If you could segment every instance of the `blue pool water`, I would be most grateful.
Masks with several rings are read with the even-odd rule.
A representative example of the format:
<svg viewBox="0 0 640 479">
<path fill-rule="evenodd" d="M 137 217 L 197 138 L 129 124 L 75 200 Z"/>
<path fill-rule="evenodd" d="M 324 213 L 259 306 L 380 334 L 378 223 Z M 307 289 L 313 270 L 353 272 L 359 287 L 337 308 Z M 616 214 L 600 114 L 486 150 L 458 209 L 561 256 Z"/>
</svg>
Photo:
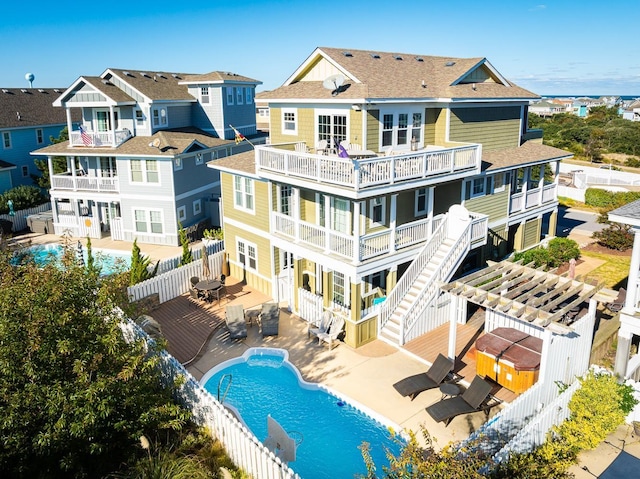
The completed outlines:
<svg viewBox="0 0 640 479">
<path fill-rule="evenodd" d="M 92 248 L 92 253 L 95 263 L 101 267 L 101 275 L 108 275 L 118 271 L 124 271 L 130 269 L 131 254 L 118 251 Z M 63 255 L 64 248 L 59 244 L 48 244 L 33 246 L 26 249 L 25 253 L 32 257 L 36 264 L 42 266 L 52 262 L 56 262 L 60 261 Z M 87 250 L 83 247 L 83 257 L 86 265 L 87 259 Z"/>
<path fill-rule="evenodd" d="M 223 363 L 207 373 L 200 381 L 213 396 L 217 396 L 219 382 L 224 374 L 233 376 L 224 404 L 233 406 L 239 413 L 246 425 L 261 442 L 267 438 L 267 415 L 271 415 L 293 437 L 303 437 L 296 451 L 296 461 L 289 463 L 290 467 L 304 479 L 337 478 L 353 478 L 356 473 L 365 474 L 366 470 L 359 446 L 365 441 L 370 443 L 372 456 L 380 472 L 383 465 L 389 465 L 384 450 L 385 446 L 397 455 L 401 447 L 390 438 L 388 427 L 364 413 L 344 398 L 340 398 L 319 385 L 305 382 L 295 367 L 287 360 L 288 354 L 285 350 L 262 348 L 251 348 L 243 356 Z M 222 391 L 228 379 L 222 382 Z M 398 426 L 393 426 L 395 431 L 399 431 Z"/>
</svg>

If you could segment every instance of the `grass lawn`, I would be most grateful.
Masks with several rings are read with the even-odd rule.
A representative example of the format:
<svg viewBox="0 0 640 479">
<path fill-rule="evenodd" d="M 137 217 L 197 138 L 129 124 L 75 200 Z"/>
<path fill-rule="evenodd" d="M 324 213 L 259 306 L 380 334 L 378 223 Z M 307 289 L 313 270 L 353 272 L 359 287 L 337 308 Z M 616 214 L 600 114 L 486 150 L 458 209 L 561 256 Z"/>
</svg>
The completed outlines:
<svg viewBox="0 0 640 479">
<path fill-rule="evenodd" d="M 600 249 L 595 251 L 588 248 L 581 250 L 581 255 L 591 257 L 605 261 L 606 262 L 586 275 L 589 278 L 595 279 L 599 282 L 604 282 L 604 286 L 608 288 L 617 289 L 622 286 L 626 287 L 626 284 L 631 260 L 630 251 L 626 254 L 614 253 L 613 254 L 604 252 Z"/>
</svg>

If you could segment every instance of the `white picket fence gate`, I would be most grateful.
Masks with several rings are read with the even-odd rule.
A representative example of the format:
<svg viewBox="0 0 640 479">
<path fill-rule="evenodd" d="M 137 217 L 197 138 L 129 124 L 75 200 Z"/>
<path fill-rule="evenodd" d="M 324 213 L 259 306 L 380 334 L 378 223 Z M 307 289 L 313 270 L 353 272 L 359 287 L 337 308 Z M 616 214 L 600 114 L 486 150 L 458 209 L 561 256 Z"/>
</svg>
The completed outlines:
<svg viewBox="0 0 640 479">
<path fill-rule="evenodd" d="M 164 350 L 160 352 L 163 375 L 168 381 L 172 382 L 179 378 L 184 378 L 184 384 L 178 389 L 176 400 L 192 412 L 194 421 L 200 426 L 207 428 L 223 445 L 227 453 L 235 465 L 243 470 L 252 477 L 263 479 L 300 479 L 299 475 L 294 472 L 289 466 L 278 458 L 249 430 L 244 426 L 174 358 Z M 123 318 L 121 325 L 126 341 L 131 341 L 140 338 L 148 342 L 152 340 L 141 328 L 127 318 Z"/>
<path fill-rule="evenodd" d="M 51 204 L 48 202 L 41 205 L 32 208 L 21 210 L 15 211 L 15 215 L 11 216 L 8 214 L 4 214 L 0 215 L 0 219 L 11 221 L 13 224 L 12 228 L 13 232 L 18 232 L 28 228 L 27 219 L 28 215 L 38 214 L 47 211 L 51 211 Z"/>
</svg>

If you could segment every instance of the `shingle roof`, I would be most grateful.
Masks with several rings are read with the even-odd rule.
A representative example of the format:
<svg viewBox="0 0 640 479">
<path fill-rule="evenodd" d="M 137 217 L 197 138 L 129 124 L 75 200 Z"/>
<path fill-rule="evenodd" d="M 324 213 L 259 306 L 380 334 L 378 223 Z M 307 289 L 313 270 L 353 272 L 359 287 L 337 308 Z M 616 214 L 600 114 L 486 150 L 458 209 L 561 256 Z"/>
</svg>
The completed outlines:
<svg viewBox="0 0 640 479">
<path fill-rule="evenodd" d="M 164 156 L 171 157 L 185 152 L 188 147 L 195 142 L 199 142 L 207 148 L 213 148 L 234 143 L 234 140 L 226 140 L 214 137 L 197 128 L 187 127 L 171 130 L 162 130 L 151 136 L 140 136 L 131 138 L 116 148 L 104 147 L 97 148 L 85 147 L 70 147 L 68 141 L 48 146 L 32 153 L 39 155 L 79 155 L 98 156 L 103 155 L 124 156 Z M 155 138 L 160 139 L 160 147 L 150 146 Z"/>
<path fill-rule="evenodd" d="M 636 200 L 611 211 L 607 214 L 611 215 L 609 216 L 614 215 L 621 216 L 636 219 L 640 219 L 640 200 Z"/>
<path fill-rule="evenodd" d="M 263 83 L 254 79 L 230 72 L 213 71 L 208 73 L 200 74 L 186 75 L 183 81 L 180 82 L 181 84 L 203 82 L 210 82 L 214 83 L 221 82 L 236 82 L 260 84 Z"/>
<path fill-rule="evenodd" d="M 102 78 L 109 79 L 112 73 L 130 85 L 139 92 L 152 100 L 184 100 L 195 101 L 194 97 L 188 93 L 188 87 L 179 83 L 191 74 L 183 73 L 157 72 L 143 72 L 135 70 L 131 70 L 108 68 L 101 76 Z"/>
<path fill-rule="evenodd" d="M 91 77 L 83 76 L 82 79 L 97 90 L 105 94 L 109 98 L 117 102 L 134 102 L 136 100 L 112 83 L 100 77 Z"/>
<path fill-rule="evenodd" d="M 2 88 L 0 92 L 0 128 L 32 127 L 50 125 L 66 125 L 65 109 L 52 106 L 54 101 L 64 89 L 12 88 Z M 72 121 L 79 121 L 81 111 L 72 112 Z"/>
<path fill-rule="evenodd" d="M 336 101 L 343 99 L 435 99 L 439 98 L 466 99 L 509 99 L 514 98 L 533 99 L 539 96 L 512 83 L 506 84 L 499 82 L 458 83 L 460 79 L 484 63 L 492 70 L 485 58 L 462 58 L 427 56 L 403 53 L 391 53 L 357 50 L 348 50 L 349 55 L 344 55 L 345 49 L 320 47 L 317 52 L 345 72 L 345 81 L 339 94 L 334 96 L 331 90 L 324 88 L 321 81 L 297 81 L 301 78 L 292 78 L 291 83 L 261 94 L 259 98 L 270 99 L 332 99 Z"/>
<path fill-rule="evenodd" d="M 251 175 L 256 175 L 255 162 L 255 150 L 250 150 L 245 152 L 244 152 L 220 159 L 208 162 L 208 165 L 211 165 L 217 169 L 224 170 L 229 170 L 240 173 L 245 173 Z"/>
<path fill-rule="evenodd" d="M 518 147 L 489 151 L 483 151 L 482 158 L 483 163 L 482 170 L 494 170 L 532 163 L 541 162 L 570 157 L 573 155 L 566 151 L 539 143 L 529 141 Z"/>
</svg>

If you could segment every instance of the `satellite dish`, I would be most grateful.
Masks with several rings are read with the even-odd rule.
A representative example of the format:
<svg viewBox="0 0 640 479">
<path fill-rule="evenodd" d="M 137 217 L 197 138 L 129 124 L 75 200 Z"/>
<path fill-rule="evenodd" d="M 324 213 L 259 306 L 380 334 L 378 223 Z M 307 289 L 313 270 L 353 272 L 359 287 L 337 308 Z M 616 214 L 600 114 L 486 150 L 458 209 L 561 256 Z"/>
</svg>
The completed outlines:
<svg viewBox="0 0 640 479">
<path fill-rule="evenodd" d="M 157 148 L 159 148 L 160 144 L 160 140 L 159 138 L 155 138 L 150 144 L 150 146 Z"/>
<path fill-rule="evenodd" d="M 339 92 L 340 87 L 342 86 L 345 80 L 344 76 L 340 74 L 335 74 L 326 78 L 323 82 L 323 87 L 329 90 L 332 90 L 332 96 L 336 96 Z"/>
</svg>

